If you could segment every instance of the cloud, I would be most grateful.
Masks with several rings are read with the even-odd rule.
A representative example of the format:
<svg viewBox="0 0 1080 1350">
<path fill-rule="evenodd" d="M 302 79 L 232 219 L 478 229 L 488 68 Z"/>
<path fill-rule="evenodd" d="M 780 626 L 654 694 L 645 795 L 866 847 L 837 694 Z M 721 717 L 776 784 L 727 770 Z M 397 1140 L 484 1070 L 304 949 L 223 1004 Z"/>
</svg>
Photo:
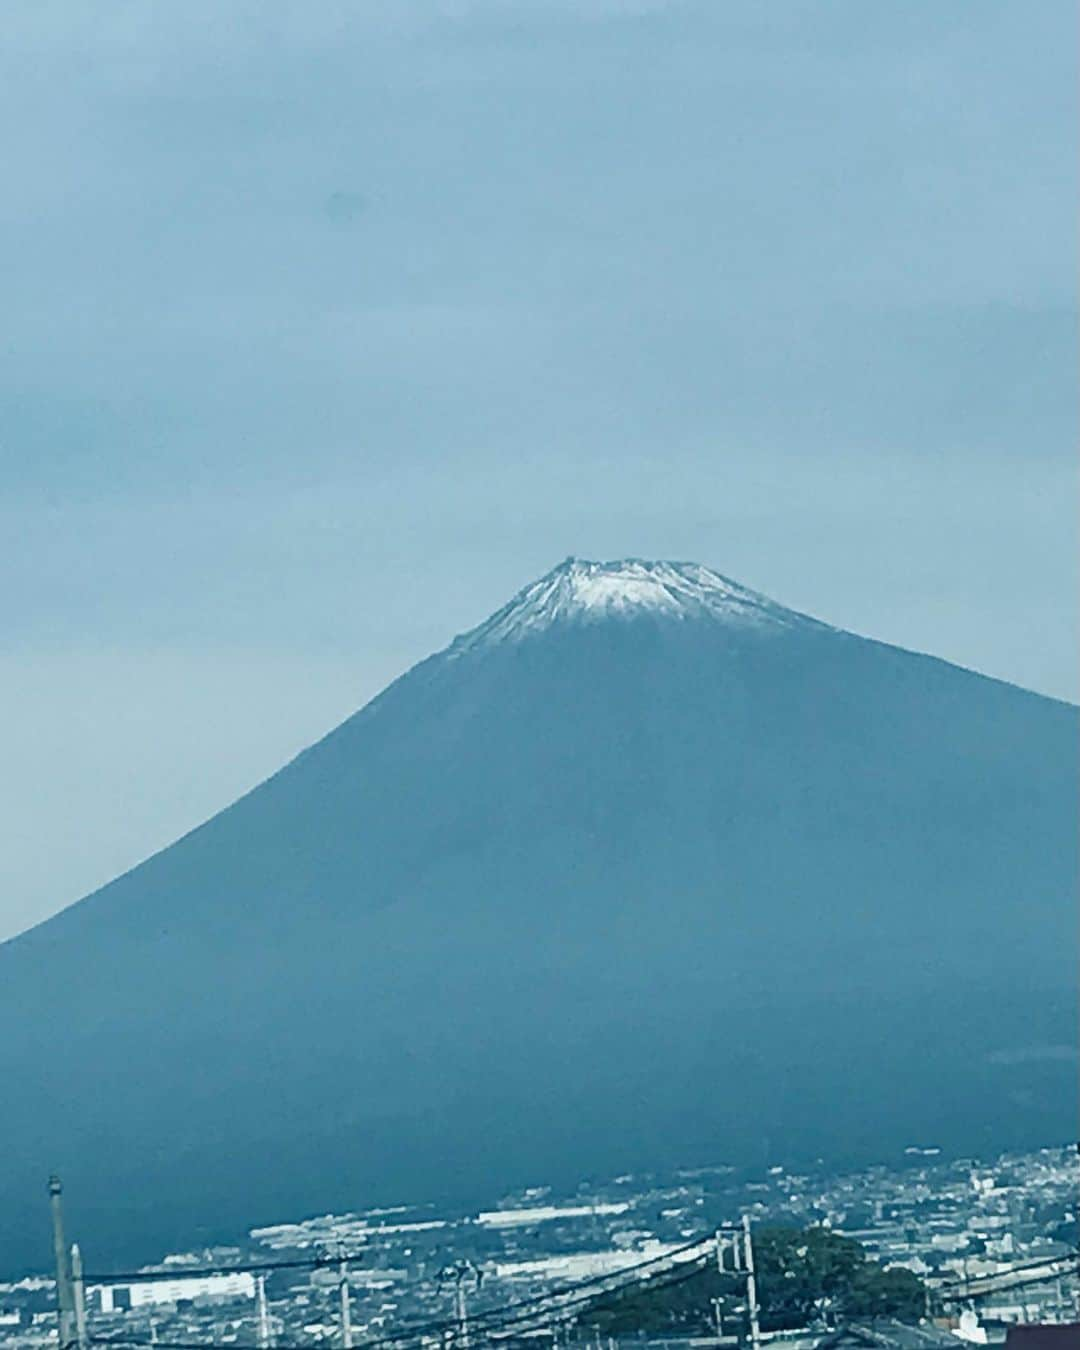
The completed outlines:
<svg viewBox="0 0 1080 1350">
<path fill-rule="evenodd" d="M 339 190 L 330 194 L 326 199 L 324 205 L 324 212 L 331 221 L 338 224 L 350 224 L 368 209 L 368 201 L 361 193 Z"/>
<path fill-rule="evenodd" d="M 1028 1064 L 1059 1063 L 1075 1063 L 1080 1061 L 1080 1051 L 1074 1046 L 1054 1044 L 995 1050 L 987 1056 L 987 1062 L 999 1067 L 1015 1067 Z"/>
</svg>

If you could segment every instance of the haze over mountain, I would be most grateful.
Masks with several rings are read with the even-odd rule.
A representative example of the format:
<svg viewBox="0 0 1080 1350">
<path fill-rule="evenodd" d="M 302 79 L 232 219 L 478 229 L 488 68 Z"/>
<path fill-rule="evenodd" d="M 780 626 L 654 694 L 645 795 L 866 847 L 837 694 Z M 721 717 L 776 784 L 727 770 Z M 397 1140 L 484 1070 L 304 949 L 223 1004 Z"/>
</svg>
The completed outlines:
<svg viewBox="0 0 1080 1350">
<path fill-rule="evenodd" d="M 694 564 L 566 561 L 484 623 L 417 667 L 278 774 L 176 844 L 0 949 L 0 1060 L 5 1138 L 0 1163 L 0 1263 L 6 1268 L 47 1262 L 46 1174 L 65 1176 L 73 1228 L 95 1265 L 286 1217 L 443 1194 L 478 1203 L 510 1185 L 675 1162 L 881 1157 L 913 1141 L 970 1150 L 1064 1138 L 1075 1129 L 1074 972 L 1076 709 L 968 671 L 831 628 Z"/>
</svg>

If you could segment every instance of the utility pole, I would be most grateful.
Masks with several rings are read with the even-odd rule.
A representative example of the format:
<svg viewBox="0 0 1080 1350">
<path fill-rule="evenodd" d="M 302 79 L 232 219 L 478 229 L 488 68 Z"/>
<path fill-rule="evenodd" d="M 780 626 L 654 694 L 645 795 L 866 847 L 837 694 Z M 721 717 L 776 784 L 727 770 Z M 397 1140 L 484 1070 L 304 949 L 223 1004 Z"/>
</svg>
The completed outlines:
<svg viewBox="0 0 1080 1350">
<path fill-rule="evenodd" d="M 340 1278 L 339 1282 L 340 1304 L 341 1341 L 343 1350 L 351 1350 L 352 1346 L 350 1291 L 347 1262 L 343 1256 L 340 1262 L 339 1271 Z"/>
<path fill-rule="evenodd" d="M 749 1215 L 744 1213 L 742 1222 L 743 1232 L 743 1251 L 747 1281 L 747 1296 L 752 1350 L 760 1350 L 761 1341 L 760 1336 L 759 1313 L 750 1221 Z"/>
<path fill-rule="evenodd" d="M 455 1306 L 458 1329 L 458 1345 L 457 1350 L 469 1350 L 467 1310 L 464 1285 L 463 1272 L 459 1272 L 456 1283 L 455 1296 Z"/>
<path fill-rule="evenodd" d="M 54 1253 L 56 1269 L 59 1350 L 71 1350 L 77 1342 L 74 1299 L 68 1249 L 64 1233 L 62 1202 L 62 1184 L 58 1176 L 52 1175 L 49 1179 L 48 1187 L 52 1217 Z"/>
<path fill-rule="evenodd" d="M 745 1268 L 740 1253 L 743 1240 L 743 1230 L 741 1226 L 721 1226 L 716 1229 L 715 1234 L 717 1269 L 719 1274 L 742 1274 Z M 728 1268 L 726 1256 L 730 1250 L 732 1267 Z"/>
<path fill-rule="evenodd" d="M 71 1246 L 70 1255 L 73 1278 L 73 1291 L 76 1334 L 78 1350 L 87 1350 L 88 1345 L 84 1279 L 80 1247 L 76 1243 Z"/>
<path fill-rule="evenodd" d="M 464 1259 L 457 1262 L 440 1272 L 440 1281 L 453 1281 L 455 1288 L 455 1317 L 457 1328 L 454 1350 L 469 1350 L 469 1335 L 465 1289 L 465 1281 L 471 1277 L 475 1283 L 474 1287 L 479 1287 L 481 1273 L 471 1261 Z"/>
<path fill-rule="evenodd" d="M 256 1280 L 258 1325 L 257 1342 L 259 1350 L 268 1350 L 270 1343 L 270 1332 L 268 1312 L 265 1289 L 265 1275 L 259 1274 Z"/>
</svg>

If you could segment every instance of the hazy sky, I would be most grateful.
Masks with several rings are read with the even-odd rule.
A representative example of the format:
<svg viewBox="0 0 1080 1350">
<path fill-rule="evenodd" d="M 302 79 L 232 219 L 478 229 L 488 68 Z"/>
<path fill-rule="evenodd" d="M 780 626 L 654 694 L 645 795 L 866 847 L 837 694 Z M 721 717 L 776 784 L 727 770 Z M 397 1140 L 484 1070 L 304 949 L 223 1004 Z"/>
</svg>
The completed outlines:
<svg viewBox="0 0 1080 1350">
<path fill-rule="evenodd" d="M 831 621 L 1061 696 L 1075 697 L 1073 392 L 1076 39 L 1073 0 L 906 0 L 902 5 L 822 0 L 284 0 L 86 3 L 8 0 L 0 68 L 3 139 L 0 454 L 2 561 L 0 938 L 68 903 L 197 823 L 565 554 L 695 559 Z"/>
</svg>

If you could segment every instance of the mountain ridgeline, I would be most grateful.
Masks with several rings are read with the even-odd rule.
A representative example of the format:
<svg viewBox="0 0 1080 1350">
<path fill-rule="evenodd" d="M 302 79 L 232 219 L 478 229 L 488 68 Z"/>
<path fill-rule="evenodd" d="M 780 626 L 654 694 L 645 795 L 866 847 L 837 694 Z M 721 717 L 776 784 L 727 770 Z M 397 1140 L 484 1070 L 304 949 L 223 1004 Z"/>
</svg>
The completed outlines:
<svg viewBox="0 0 1080 1350">
<path fill-rule="evenodd" d="M 833 629 L 691 564 L 566 562 L 481 626 L 419 665 L 271 779 L 165 851 L 0 949 L 0 1270 L 47 1262 L 46 1174 L 64 1175 L 72 1225 L 98 1266 L 287 1217 L 437 1196 L 478 1204 L 512 1185 L 675 1163 L 881 1158 L 913 1142 L 971 1151 L 1065 1138 L 1075 1129 L 1076 709 L 957 667 Z"/>
</svg>

